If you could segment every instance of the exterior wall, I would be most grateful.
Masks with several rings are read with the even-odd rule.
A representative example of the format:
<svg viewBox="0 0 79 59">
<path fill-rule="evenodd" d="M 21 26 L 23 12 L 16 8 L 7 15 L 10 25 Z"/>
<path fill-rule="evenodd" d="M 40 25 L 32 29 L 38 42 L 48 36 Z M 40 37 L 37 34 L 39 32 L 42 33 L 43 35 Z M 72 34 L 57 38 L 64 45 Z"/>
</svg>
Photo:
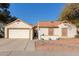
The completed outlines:
<svg viewBox="0 0 79 59">
<path fill-rule="evenodd" d="M 38 31 L 38 39 L 40 39 L 40 36 L 44 34 L 44 35 L 48 35 L 48 28 L 40 28 Z"/>
<path fill-rule="evenodd" d="M 15 22 L 5 27 L 8 28 L 33 28 L 31 26 L 21 21 L 22 22 Z"/>
<path fill-rule="evenodd" d="M 77 36 L 77 30 L 76 26 L 75 26 L 71 24 L 67 24 L 69 23 L 65 24 L 63 23 L 59 25 L 59 28 L 52 28 L 54 32 L 51 32 L 54 34 L 52 36 L 48 35 L 48 28 L 41 28 L 39 29 L 41 30 L 37 31 L 41 33 L 38 33 L 39 37 L 39 39 L 42 38 L 46 39 L 44 40 L 49 40 L 49 38 L 52 38 L 52 40 L 56 40 L 58 38 L 74 38 L 75 36 L 76 34 Z M 67 36 L 62 36 L 62 28 L 67 28 Z M 39 36 L 44 33 L 46 35 L 43 36 Z"/>
<path fill-rule="evenodd" d="M 75 36 L 76 34 L 77 36 L 77 29 L 75 25 L 69 24 L 67 23 L 66 27 L 64 24 L 64 23 L 60 25 L 59 26 L 59 27 L 62 31 L 62 28 L 67 28 L 68 30 L 68 34 L 67 35 L 69 36 L 65 37 L 62 37 L 62 34 L 61 37 L 64 38 L 74 38 Z M 67 25 L 68 25 L 68 26 L 67 27 Z"/>
<path fill-rule="evenodd" d="M 33 30 L 31 29 L 30 39 L 33 40 Z"/>
<path fill-rule="evenodd" d="M 59 28 L 50 28 L 53 30 L 52 34 L 53 32 L 52 36 L 61 36 L 61 29 Z M 39 33 L 39 35 L 45 34 L 43 35 L 49 35 L 48 31 L 49 33 L 49 28 L 40 28 Z"/>
<path fill-rule="evenodd" d="M 48 35 L 48 28 L 40 28 L 39 32 L 41 32 L 38 34 L 43 35 L 41 34 Z"/>
<path fill-rule="evenodd" d="M 61 36 L 61 29 L 59 28 L 53 28 L 54 30 L 54 35 L 57 36 Z"/>
<path fill-rule="evenodd" d="M 32 26 L 28 25 L 28 24 L 21 21 L 19 22 L 15 22 L 7 26 L 5 26 L 5 38 L 7 38 L 7 30 L 10 28 L 21 28 L 19 29 L 23 28 L 21 29 L 25 28 L 29 29 L 31 31 L 30 34 L 30 38 L 32 41 L 33 33 Z"/>
<path fill-rule="evenodd" d="M 58 38 L 60 38 L 61 33 L 61 29 L 59 28 L 51 28 L 53 31 L 52 33 L 54 34 L 50 35 L 49 34 L 48 32 L 50 32 L 49 29 L 49 28 L 40 28 L 40 30 L 38 30 L 38 33 L 39 37 L 38 35 L 39 40 L 43 39 L 46 40 L 50 40 L 48 39 L 55 40 Z M 45 36 L 42 35 L 43 33 L 44 35 Z"/>
<path fill-rule="evenodd" d="M 71 38 L 71 37 L 74 38 L 75 36 L 76 34 L 77 36 L 77 28 L 75 27 L 71 29 L 68 29 L 68 37 Z"/>
</svg>

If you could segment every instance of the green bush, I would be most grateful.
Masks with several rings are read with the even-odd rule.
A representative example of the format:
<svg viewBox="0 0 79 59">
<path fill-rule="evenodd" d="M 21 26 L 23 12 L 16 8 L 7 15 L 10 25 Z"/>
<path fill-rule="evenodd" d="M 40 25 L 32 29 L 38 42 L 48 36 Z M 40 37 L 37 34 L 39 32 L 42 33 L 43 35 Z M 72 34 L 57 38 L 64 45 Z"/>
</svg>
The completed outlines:
<svg viewBox="0 0 79 59">
<path fill-rule="evenodd" d="M 42 37 L 41 40 L 44 40 Z"/>
<path fill-rule="evenodd" d="M 79 34 L 78 34 L 74 37 L 79 38 Z"/>
<path fill-rule="evenodd" d="M 52 40 L 50 37 L 49 40 Z"/>
</svg>

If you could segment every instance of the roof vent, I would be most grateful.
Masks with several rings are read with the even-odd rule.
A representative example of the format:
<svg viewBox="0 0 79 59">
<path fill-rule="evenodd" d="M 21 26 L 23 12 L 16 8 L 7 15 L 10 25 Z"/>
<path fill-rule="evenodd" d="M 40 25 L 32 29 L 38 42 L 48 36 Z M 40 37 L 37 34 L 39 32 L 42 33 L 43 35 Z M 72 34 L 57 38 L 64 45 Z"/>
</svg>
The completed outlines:
<svg viewBox="0 0 79 59">
<path fill-rule="evenodd" d="M 20 22 L 20 20 L 16 20 L 16 22 Z"/>
</svg>

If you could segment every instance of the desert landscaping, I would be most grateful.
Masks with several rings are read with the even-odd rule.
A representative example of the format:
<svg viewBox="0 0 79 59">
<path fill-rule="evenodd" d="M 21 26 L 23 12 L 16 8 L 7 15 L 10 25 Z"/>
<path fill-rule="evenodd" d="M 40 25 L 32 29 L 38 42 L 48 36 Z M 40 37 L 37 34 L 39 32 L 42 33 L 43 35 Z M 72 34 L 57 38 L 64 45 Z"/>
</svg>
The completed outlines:
<svg viewBox="0 0 79 59">
<path fill-rule="evenodd" d="M 46 41 L 36 41 L 35 44 L 37 50 L 42 51 L 56 51 L 69 52 L 75 52 L 73 51 L 78 52 L 79 48 L 79 39 L 77 38 L 75 39 L 70 39 L 58 40 L 54 40 L 50 41 L 52 40 Z"/>
<path fill-rule="evenodd" d="M 54 56 L 58 56 L 56 55 L 62 56 L 60 55 L 65 56 L 72 55 L 70 56 L 74 55 L 78 56 L 77 55 L 79 56 L 79 38 L 74 38 L 76 39 L 72 39 L 68 40 L 70 39 L 58 40 L 33 40 L 19 39 L 20 40 L 16 39 L 0 39 L 0 57 L 1 55 L 10 56 L 18 56 L 16 55 L 21 56 L 28 56 L 26 55 L 31 56 L 29 55 L 36 56 L 34 55 L 39 56 L 47 56 L 45 55 Z"/>
</svg>

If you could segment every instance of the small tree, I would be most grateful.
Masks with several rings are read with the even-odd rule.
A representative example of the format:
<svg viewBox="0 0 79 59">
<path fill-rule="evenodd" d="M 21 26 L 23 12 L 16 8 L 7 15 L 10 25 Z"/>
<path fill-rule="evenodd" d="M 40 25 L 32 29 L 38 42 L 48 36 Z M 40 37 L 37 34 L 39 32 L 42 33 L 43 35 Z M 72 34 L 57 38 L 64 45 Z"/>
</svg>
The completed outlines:
<svg viewBox="0 0 79 59">
<path fill-rule="evenodd" d="M 62 12 L 60 18 L 59 16 L 59 20 L 63 21 L 66 20 L 75 24 L 76 24 L 77 27 L 79 27 L 79 3 L 73 3 L 69 4 L 65 4 L 65 6 Z"/>
<path fill-rule="evenodd" d="M 10 4 L 8 3 L 0 3 L 0 37 L 3 37 L 4 35 L 4 25 L 5 25 L 17 19 L 17 18 L 10 15 L 10 11 L 9 10 Z"/>
</svg>

